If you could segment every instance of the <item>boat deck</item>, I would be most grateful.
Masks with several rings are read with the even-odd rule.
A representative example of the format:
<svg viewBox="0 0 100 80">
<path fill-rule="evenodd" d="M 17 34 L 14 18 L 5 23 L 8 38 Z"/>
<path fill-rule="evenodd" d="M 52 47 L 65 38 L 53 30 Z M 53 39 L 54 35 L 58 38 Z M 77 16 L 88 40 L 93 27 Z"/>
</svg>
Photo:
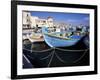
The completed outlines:
<svg viewBox="0 0 100 80">
<path fill-rule="evenodd" d="M 28 38 L 30 42 L 33 42 L 31 43 L 36 42 L 43 42 L 45 40 L 42 38 Z"/>
</svg>

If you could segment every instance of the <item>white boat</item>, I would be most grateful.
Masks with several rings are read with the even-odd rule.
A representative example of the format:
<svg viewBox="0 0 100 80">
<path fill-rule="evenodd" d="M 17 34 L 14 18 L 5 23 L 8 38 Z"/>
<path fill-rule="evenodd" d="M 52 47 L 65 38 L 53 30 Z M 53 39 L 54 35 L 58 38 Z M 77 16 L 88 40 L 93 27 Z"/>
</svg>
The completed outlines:
<svg viewBox="0 0 100 80">
<path fill-rule="evenodd" d="M 28 38 L 30 42 L 34 43 L 35 42 L 43 42 L 45 40 L 42 38 L 42 34 L 34 34 L 36 35 L 32 34 L 31 35 L 27 35 L 27 39 Z"/>
</svg>

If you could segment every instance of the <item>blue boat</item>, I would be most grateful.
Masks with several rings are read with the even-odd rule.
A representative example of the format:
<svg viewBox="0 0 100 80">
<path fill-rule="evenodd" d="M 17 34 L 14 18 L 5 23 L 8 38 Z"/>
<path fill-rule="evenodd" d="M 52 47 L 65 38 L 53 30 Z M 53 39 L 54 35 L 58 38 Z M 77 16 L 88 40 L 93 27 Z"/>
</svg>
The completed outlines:
<svg viewBox="0 0 100 80">
<path fill-rule="evenodd" d="M 66 47 L 74 45 L 84 36 L 82 35 L 73 35 L 64 37 L 58 36 L 57 35 L 63 34 L 65 33 L 58 32 L 54 32 L 48 33 L 48 28 L 46 27 L 42 27 L 42 31 L 45 42 L 51 47 Z"/>
</svg>

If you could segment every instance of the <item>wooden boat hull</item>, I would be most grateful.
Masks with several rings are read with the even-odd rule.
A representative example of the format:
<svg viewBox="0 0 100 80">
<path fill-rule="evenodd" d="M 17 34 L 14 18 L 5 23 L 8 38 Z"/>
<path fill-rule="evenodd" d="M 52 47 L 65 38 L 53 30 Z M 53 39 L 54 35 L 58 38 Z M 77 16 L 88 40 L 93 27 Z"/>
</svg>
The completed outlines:
<svg viewBox="0 0 100 80">
<path fill-rule="evenodd" d="M 63 39 L 52 36 L 46 34 L 42 35 L 44 36 L 44 39 L 47 44 L 51 47 L 65 47 L 75 45 L 80 39 L 81 38 L 77 39 Z"/>
<path fill-rule="evenodd" d="M 78 35 L 80 36 L 76 35 L 73 35 L 68 38 L 66 37 L 64 38 L 53 35 L 52 34 L 51 32 L 49 35 L 48 30 L 45 26 L 44 28 L 43 26 L 42 31 L 44 39 L 45 42 L 51 47 L 65 47 L 75 45 L 83 36 Z M 55 33 L 54 32 L 54 34 L 55 34 Z M 58 34 L 58 33 L 57 32 L 57 34 Z"/>
</svg>

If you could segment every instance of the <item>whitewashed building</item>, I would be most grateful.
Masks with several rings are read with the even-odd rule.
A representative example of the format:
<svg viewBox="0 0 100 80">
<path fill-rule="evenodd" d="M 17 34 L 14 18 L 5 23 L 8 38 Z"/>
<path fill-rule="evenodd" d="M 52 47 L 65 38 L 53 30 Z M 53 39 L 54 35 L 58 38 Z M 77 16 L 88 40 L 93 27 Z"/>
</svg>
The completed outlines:
<svg viewBox="0 0 100 80">
<path fill-rule="evenodd" d="M 30 28 L 31 26 L 31 21 L 30 20 L 31 16 L 30 12 L 24 12 L 23 10 L 22 17 L 23 21 L 22 19 L 23 23 L 23 28 Z"/>
<path fill-rule="evenodd" d="M 23 28 L 28 28 L 41 27 L 45 26 L 48 27 L 53 27 L 53 22 L 54 24 L 53 19 L 52 17 L 47 17 L 47 19 L 42 19 L 36 16 L 31 16 L 31 13 L 26 11 L 23 11 Z"/>
</svg>

